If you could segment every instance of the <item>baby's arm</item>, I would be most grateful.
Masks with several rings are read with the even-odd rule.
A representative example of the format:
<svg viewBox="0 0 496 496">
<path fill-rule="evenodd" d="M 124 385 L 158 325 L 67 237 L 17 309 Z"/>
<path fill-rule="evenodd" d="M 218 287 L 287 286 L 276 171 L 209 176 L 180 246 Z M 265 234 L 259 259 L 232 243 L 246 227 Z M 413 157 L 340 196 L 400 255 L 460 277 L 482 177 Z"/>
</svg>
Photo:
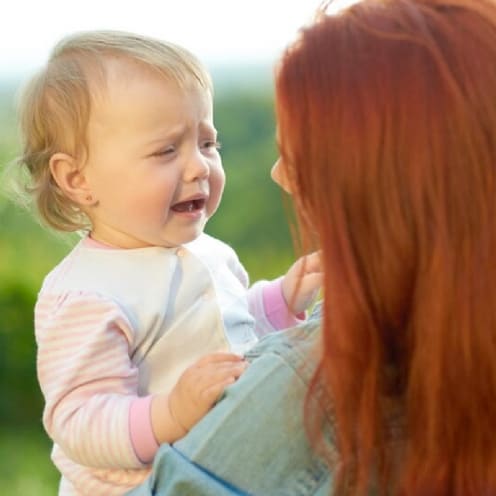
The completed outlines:
<svg viewBox="0 0 496 496">
<path fill-rule="evenodd" d="M 230 353 L 219 353 L 204 356 L 191 366 L 185 370 L 172 390 L 169 394 L 158 394 L 153 397 L 151 407 L 151 421 L 155 437 L 159 443 L 172 443 L 182 437 L 206 414 L 219 398 L 226 387 L 236 381 L 246 368 L 247 363 L 240 356 Z"/>
<path fill-rule="evenodd" d="M 129 417 L 130 406 L 137 397 L 138 381 L 138 370 L 130 360 L 129 351 L 133 339 L 129 324 L 119 308 L 112 302 L 93 294 L 69 293 L 62 296 L 42 293 L 37 303 L 35 315 L 36 338 L 38 347 L 37 361 L 39 382 L 45 398 L 43 421 L 49 435 L 73 461 L 86 466 L 99 467 L 140 468 L 142 464 L 135 453 L 130 434 Z"/>
<path fill-rule="evenodd" d="M 255 318 L 256 324 L 256 332 L 259 337 L 271 332 L 300 324 L 305 318 L 305 311 L 316 297 L 322 282 L 322 274 L 320 264 L 319 254 L 316 252 L 300 258 L 292 265 L 286 274 L 272 281 L 258 281 L 248 289 L 248 301 L 250 312 Z"/>
<path fill-rule="evenodd" d="M 301 323 L 305 317 L 304 312 L 310 305 L 316 296 L 322 283 L 322 273 L 319 252 L 315 252 L 300 258 L 293 264 L 285 275 L 272 281 L 258 281 L 250 287 L 248 275 L 234 250 L 223 243 L 226 262 L 230 270 L 247 290 L 248 305 L 250 313 L 255 319 L 255 333 L 260 337 L 275 330 L 284 329 Z"/>
</svg>

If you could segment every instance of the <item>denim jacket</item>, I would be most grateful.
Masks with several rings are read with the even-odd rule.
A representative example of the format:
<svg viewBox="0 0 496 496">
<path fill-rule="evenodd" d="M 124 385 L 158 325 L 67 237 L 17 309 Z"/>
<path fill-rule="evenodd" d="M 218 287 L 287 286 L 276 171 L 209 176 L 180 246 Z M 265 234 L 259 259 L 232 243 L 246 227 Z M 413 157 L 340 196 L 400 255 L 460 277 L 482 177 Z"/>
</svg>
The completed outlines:
<svg viewBox="0 0 496 496">
<path fill-rule="evenodd" d="M 155 457 L 152 475 L 142 485 L 127 494 L 131 496 L 168 495 L 189 496 L 233 496 L 237 495 L 270 496 L 328 496 L 332 488 L 332 475 L 324 461 L 315 454 L 309 445 L 303 421 L 303 407 L 306 391 L 317 361 L 312 355 L 320 338 L 319 321 L 313 320 L 301 326 L 268 336 L 259 342 L 246 356 L 251 364 L 239 380 L 227 389 L 223 398 L 185 437 L 173 445 L 163 444 Z M 332 414 L 327 418 L 328 446 L 332 453 Z"/>
</svg>

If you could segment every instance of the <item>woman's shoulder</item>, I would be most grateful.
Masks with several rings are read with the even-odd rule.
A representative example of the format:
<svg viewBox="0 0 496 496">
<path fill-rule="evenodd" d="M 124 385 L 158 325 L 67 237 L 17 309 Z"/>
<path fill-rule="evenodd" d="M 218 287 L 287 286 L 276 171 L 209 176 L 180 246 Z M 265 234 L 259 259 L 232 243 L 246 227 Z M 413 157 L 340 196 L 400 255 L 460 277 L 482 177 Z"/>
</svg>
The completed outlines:
<svg viewBox="0 0 496 496">
<path fill-rule="evenodd" d="M 304 416 L 304 405 L 309 383 L 317 365 L 314 355 L 320 338 L 320 323 L 317 318 L 300 326 L 268 336 L 260 341 L 246 356 L 252 363 L 238 381 L 226 390 L 224 397 L 208 415 L 182 440 L 175 444 L 175 449 L 188 459 L 208 473 L 216 475 L 217 480 L 227 481 L 241 491 L 232 494 L 269 494 L 274 495 L 293 494 L 297 489 L 306 488 L 300 494 L 311 496 L 329 494 L 330 474 L 327 466 L 313 450 L 306 436 Z"/>
<path fill-rule="evenodd" d="M 321 335 L 321 306 L 319 302 L 314 308 L 308 320 L 300 325 L 281 331 L 271 333 L 265 336 L 250 350 L 245 355 L 247 359 L 251 362 L 263 355 L 270 354 L 278 355 L 292 370 L 297 375 L 308 385 L 315 372 L 318 362 L 318 352 Z"/>
</svg>

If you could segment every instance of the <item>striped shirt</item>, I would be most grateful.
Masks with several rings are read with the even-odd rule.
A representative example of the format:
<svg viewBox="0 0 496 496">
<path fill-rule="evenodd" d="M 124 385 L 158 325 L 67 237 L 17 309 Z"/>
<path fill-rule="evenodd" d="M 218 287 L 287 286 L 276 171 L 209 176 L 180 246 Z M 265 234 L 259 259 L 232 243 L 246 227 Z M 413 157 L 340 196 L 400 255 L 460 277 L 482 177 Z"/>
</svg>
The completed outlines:
<svg viewBox="0 0 496 496">
<path fill-rule="evenodd" d="M 241 353 L 255 342 L 259 336 L 296 321 L 289 313 L 281 293 L 280 281 L 260 281 L 248 289 L 248 278 L 234 251 L 225 244 L 203 234 L 199 239 L 178 249 L 154 247 L 135 250 L 104 249 L 85 237 L 45 279 L 35 309 L 35 330 L 38 349 L 37 360 L 39 382 L 45 398 L 44 427 L 54 442 L 52 458 L 62 475 L 59 495 L 120 495 L 142 482 L 149 473 L 151 461 L 158 447 L 154 437 L 150 420 L 150 403 L 153 394 L 170 390 L 186 367 L 206 353 L 230 349 Z"/>
</svg>

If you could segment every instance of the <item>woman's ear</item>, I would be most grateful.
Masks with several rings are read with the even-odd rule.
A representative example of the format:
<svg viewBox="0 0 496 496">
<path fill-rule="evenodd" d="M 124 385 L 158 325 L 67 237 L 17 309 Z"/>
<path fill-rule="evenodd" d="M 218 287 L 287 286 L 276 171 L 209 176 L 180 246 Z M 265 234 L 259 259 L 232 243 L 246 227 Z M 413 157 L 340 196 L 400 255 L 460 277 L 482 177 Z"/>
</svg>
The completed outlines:
<svg viewBox="0 0 496 496">
<path fill-rule="evenodd" d="M 286 193 L 291 194 L 291 186 L 286 173 L 282 159 L 279 157 L 273 166 L 271 170 L 271 177 L 275 183 L 279 185 Z"/>
<path fill-rule="evenodd" d="M 82 207 L 92 205 L 96 202 L 92 194 L 86 179 L 83 169 L 72 156 L 61 152 L 57 152 L 50 157 L 49 165 L 51 174 L 54 180 L 64 194 L 70 199 Z"/>
</svg>

